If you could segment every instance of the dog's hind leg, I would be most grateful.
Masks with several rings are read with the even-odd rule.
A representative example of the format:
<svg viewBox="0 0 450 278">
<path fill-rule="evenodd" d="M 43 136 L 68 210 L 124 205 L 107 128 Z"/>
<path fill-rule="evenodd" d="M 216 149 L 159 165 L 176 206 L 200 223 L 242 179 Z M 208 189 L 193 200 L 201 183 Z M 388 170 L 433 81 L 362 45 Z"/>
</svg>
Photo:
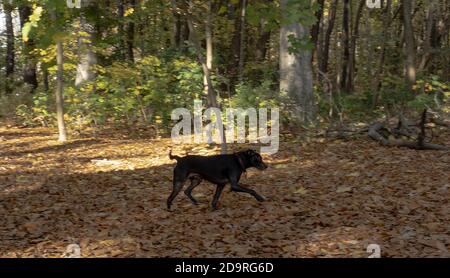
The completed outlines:
<svg viewBox="0 0 450 278">
<path fill-rule="evenodd" d="M 189 178 L 191 181 L 191 183 L 189 187 L 184 191 L 185 195 L 189 198 L 194 205 L 198 205 L 198 203 L 196 199 L 192 196 L 192 192 L 194 188 L 198 186 L 202 181 L 203 179 L 199 176 L 193 176 Z"/>
<path fill-rule="evenodd" d="M 173 189 L 170 195 L 167 200 L 167 208 L 170 210 L 172 203 L 176 196 L 178 195 L 182 188 L 184 184 L 187 179 L 188 174 L 180 172 L 179 169 L 175 168 L 174 172 L 173 185 Z"/>
<path fill-rule="evenodd" d="M 216 190 L 213 199 L 212 204 L 212 208 L 215 210 L 217 210 L 217 204 L 221 194 L 225 186 L 226 185 L 221 184 L 217 184 Z"/>
</svg>

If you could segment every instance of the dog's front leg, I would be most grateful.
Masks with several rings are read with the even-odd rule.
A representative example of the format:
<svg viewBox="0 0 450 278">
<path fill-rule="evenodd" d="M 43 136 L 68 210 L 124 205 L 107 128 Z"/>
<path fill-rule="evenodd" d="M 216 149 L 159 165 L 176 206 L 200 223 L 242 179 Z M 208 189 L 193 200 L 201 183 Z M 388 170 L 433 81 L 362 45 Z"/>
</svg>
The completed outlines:
<svg viewBox="0 0 450 278">
<path fill-rule="evenodd" d="M 212 204 L 212 208 L 215 210 L 217 210 L 217 204 L 221 194 L 225 186 L 226 185 L 219 185 L 219 183 L 216 187 L 216 189 L 213 199 Z"/>
<path fill-rule="evenodd" d="M 231 186 L 232 191 L 239 192 L 247 193 L 252 195 L 253 196 L 260 202 L 264 201 L 265 199 L 261 196 L 255 191 L 251 189 L 243 187 L 237 183 L 232 183 Z"/>
</svg>

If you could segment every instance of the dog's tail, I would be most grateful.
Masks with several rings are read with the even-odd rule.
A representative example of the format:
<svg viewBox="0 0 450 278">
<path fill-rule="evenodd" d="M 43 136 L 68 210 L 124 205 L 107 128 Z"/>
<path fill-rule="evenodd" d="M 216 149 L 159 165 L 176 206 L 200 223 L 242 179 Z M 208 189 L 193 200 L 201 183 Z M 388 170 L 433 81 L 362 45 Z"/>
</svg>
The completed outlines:
<svg viewBox="0 0 450 278">
<path fill-rule="evenodd" d="M 178 161 L 181 157 L 174 155 L 172 155 L 172 150 L 170 150 L 169 153 L 169 157 L 171 160 L 175 160 L 174 159 Z"/>
</svg>

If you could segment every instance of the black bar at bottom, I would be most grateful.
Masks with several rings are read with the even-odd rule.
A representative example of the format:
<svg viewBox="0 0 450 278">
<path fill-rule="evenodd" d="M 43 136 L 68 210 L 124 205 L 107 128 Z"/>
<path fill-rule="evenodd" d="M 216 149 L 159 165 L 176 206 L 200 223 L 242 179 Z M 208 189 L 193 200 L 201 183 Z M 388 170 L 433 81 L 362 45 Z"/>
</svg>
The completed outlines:
<svg viewBox="0 0 450 278">
<path fill-rule="evenodd" d="M 274 276 L 284 274 L 305 275 L 324 274 L 332 276 L 339 275 L 354 275 L 359 277 L 372 276 L 379 276 L 389 274 L 398 276 L 425 274 L 430 277 L 435 277 L 430 275 L 438 274 L 442 277 L 450 277 L 450 260 L 446 259 L 234 259 L 222 259 L 0 259 L 0 277 L 12 277 L 9 275 L 26 274 L 30 275 L 40 274 L 56 275 L 63 277 L 62 275 L 76 276 L 94 274 L 122 276 L 129 275 L 139 275 L 144 278 L 146 275 L 165 274 L 179 276 L 185 276 L 208 277 L 219 274 L 223 276 L 227 275 L 255 275 Z"/>
</svg>

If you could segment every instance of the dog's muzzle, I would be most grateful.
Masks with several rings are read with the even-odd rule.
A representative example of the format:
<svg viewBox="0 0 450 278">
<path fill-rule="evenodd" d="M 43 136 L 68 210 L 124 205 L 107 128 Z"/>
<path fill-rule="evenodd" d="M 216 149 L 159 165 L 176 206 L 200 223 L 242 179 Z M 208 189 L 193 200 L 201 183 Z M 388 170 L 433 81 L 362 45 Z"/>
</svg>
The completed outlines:
<svg viewBox="0 0 450 278">
<path fill-rule="evenodd" d="M 258 165 L 257 169 L 262 170 L 264 170 L 268 168 L 269 167 L 265 164 L 263 163 L 259 165 Z"/>
</svg>

